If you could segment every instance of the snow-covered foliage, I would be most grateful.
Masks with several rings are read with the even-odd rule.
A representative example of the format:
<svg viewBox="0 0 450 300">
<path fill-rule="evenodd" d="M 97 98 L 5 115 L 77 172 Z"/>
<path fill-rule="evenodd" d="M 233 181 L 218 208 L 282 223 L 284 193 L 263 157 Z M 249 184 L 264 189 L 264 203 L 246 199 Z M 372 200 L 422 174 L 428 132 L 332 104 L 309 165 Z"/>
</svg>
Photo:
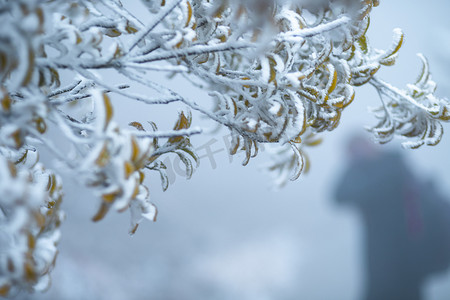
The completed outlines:
<svg viewBox="0 0 450 300">
<path fill-rule="evenodd" d="M 59 207 L 62 200 L 61 182 L 58 176 L 44 168 L 37 160 L 36 153 L 26 150 L 20 157 L 0 157 L 0 193 L 1 197 L 0 214 L 1 231 L 0 236 L 0 294 L 5 295 L 18 289 L 29 289 L 44 290 L 50 283 L 50 272 L 56 259 L 57 252 L 56 245 L 60 234 L 58 228 L 64 216 Z"/>
<path fill-rule="evenodd" d="M 246 154 L 244 165 L 257 154 L 260 143 L 276 144 L 279 150 L 270 168 L 279 172 L 279 184 L 299 176 L 306 164 L 302 148 L 318 144 L 317 134 L 335 129 L 345 108 L 355 100 L 355 87 L 369 83 L 377 89 L 382 99 L 382 107 L 375 112 L 381 123 L 370 129 L 378 142 L 386 142 L 397 136 L 408 138 L 404 145 L 411 148 L 438 143 L 442 135 L 441 121 L 450 119 L 449 101 L 434 96 L 435 83 L 431 79 L 426 60 L 419 80 L 402 91 L 374 76 L 380 67 L 394 64 L 403 41 L 401 29 L 395 29 L 392 45 L 387 51 L 371 48 L 366 37 L 372 8 L 378 5 L 378 0 L 277 0 L 215 0 L 141 0 L 148 9 L 147 19 L 138 20 L 120 0 L 54 0 L 0 0 L 0 235 L 2 243 L 0 255 L 0 295 L 4 296 L 17 289 L 36 290 L 45 288 L 49 281 L 48 274 L 54 262 L 62 213 L 58 210 L 62 195 L 59 177 L 38 163 L 38 148 L 45 147 L 76 177 L 91 188 L 101 202 L 93 221 L 101 220 L 110 209 L 131 212 L 131 234 L 143 219 L 156 220 L 157 209 L 149 200 L 149 192 L 144 180 L 146 170 L 160 172 L 163 190 L 169 186 L 162 158 L 171 153 L 179 156 L 190 178 L 199 160 L 188 136 L 203 133 L 201 128 L 191 128 L 192 116 L 188 109 L 197 111 L 230 130 L 232 137 L 231 154 L 243 149 Z M 114 119 L 114 110 L 110 97 L 115 94 L 150 105 L 177 102 L 186 109 L 178 115 L 174 130 L 161 130 L 150 120 L 150 131 L 130 117 L 130 127 L 121 128 Z M 210 109 L 148 79 L 147 73 L 155 71 L 177 73 L 209 90 L 214 109 Z M 122 85 L 113 85 L 99 75 L 101 70 L 112 70 L 129 80 Z M 154 95 L 138 94 L 129 87 L 132 82 L 153 89 Z M 57 141 L 48 132 L 50 127 L 60 130 Z M 66 84 L 66 78 L 75 78 Z"/>
</svg>

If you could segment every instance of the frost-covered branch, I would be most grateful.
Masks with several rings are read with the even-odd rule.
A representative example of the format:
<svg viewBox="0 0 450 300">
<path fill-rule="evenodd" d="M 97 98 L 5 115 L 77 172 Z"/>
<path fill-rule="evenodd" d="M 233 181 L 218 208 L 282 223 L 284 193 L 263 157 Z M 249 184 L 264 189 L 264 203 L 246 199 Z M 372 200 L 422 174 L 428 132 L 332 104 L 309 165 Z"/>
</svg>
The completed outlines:
<svg viewBox="0 0 450 300">
<path fill-rule="evenodd" d="M 290 1 L 186 0 L 159 1 L 141 0 L 146 17 L 139 20 L 132 12 L 130 2 L 114 0 L 72 0 L 68 1 L 0 0 L 0 225 L 8 238 L 4 252 L 0 253 L 0 296 L 10 295 L 19 290 L 44 290 L 49 282 L 49 273 L 54 263 L 62 213 L 59 209 L 62 198 L 61 180 L 57 174 L 45 168 L 38 159 L 38 150 L 46 148 L 66 166 L 66 171 L 90 188 L 99 201 L 99 207 L 92 220 L 99 221 L 111 210 L 131 212 L 130 233 L 134 233 L 142 219 L 156 220 L 157 208 L 150 202 L 147 172 L 159 172 L 164 191 L 169 184 L 163 159 L 168 155 L 177 155 L 185 166 L 188 179 L 198 165 L 198 158 L 189 136 L 208 132 L 207 128 L 194 127 L 190 109 L 199 112 L 213 123 L 227 128 L 231 134 L 231 155 L 242 149 L 245 153 L 244 165 L 257 155 L 260 143 L 274 145 L 270 166 L 280 185 L 298 177 L 310 166 L 304 148 L 318 144 L 322 132 L 334 130 L 339 124 L 343 110 L 356 99 L 356 87 L 369 83 L 379 92 L 382 104 L 374 113 L 381 121 L 371 130 L 379 142 L 387 142 L 397 135 L 409 140 L 402 145 L 412 148 L 439 143 L 442 135 L 441 122 L 450 120 L 449 101 L 434 96 L 435 84 L 431 79 L 425 57 L 421 77 L 403 91 L 374 76 L 381 67 L 394 65 L 403 41 L 403 32 L 394 28 L 392 45 L 388 50 L 373 49 L 366 38 L 372 8 L 379 5 L 377 0 Z M 117 124 L 112 98 L 123 95 L 123 101 L 140 102 L 153 111 L 160 105 L 175 103 L 181 111 L 174 114 L 174 129 L 160 129 L 150 119 L 147 127 L 134 120 L 131 112 L 129 128 Z M 210 103 L 195 101 L 151 79 L 151 71 L 181 75 L 210 92 Z M 115 83 L 100 74 L 119 74 L 127 82 Z M 134 83 L 146 87 L 148 92 L 136 93 Z M 49 126 L 59 133 L 57 139 L 49 133 Z"/>
</svg>

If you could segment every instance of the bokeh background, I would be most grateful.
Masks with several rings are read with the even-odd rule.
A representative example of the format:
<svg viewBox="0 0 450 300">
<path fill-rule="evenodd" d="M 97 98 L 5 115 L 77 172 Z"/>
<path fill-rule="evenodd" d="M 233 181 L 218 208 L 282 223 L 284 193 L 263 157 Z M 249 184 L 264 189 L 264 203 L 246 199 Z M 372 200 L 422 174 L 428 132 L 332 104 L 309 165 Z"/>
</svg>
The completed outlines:
<svg viewBox="0 0 450 300">
<path fill-rule="evenodd" d="M 312 163 L 311 172 L 281 189 L 273 189 L 270 177 L 261 166 L 270 158 L 264 151 L 244 168 L 241 164 L 243 155 L 230 159 L 225 150 L 226 131 L 220 131 L 213 136 L 192 137 L 193 144 L 199 146 L 212 142 L 211 149 L 216 151 L 213 163 L 205 156 L 191 179 L 187 181 L 177 167 L 177 160 L 171 160 L 173 174 L 171 187 L 165 192 L 161 191 L 158 173 L 148 176 L 152 201 L 159 207 L 157 223 L 143 222 L 134 236 L 128 235 L 129 213 L 111 213 L 98 224 L 91 221 L 99 203 L 76 179 L 64 176 L 66 196 L 63 206 L 68 216 L 63 225 L 59 256 L 54 270 L 52 287 L 44 294 L 18 295 L 17 299 L 107 300 L 170 299 L 238 299 L 242 300 L 289 299 L 307 299 L 318 300 L 341 299 L 355 300 L 363 299 L 370 279 L 365 261 L 367 251 L 364 215 L 358 210 L 336 200 L 336 191 L 351 160 L 348 154 L 348 141 L 356 135 L 369 139 L 370 135 L 363 126 L 376 124 L 366 107 L 379 105 L 378 95 L 372 87 L 358 87 L 356 100 L 343 114 L 341 125 L 332 133 L 325 134 L 322 145 L 307 151 Z M 420 1 L 416 0 L 384 1 L 373 11 L 368 35 L 372 46 L 380 48 L 389 48 L 393 28 L 401 27 L 407 35 L 397 64 L 379 71 L 380 77 L 400 87 L 415 80 L 421 68 L 420 61 L 415 54 L 422 51 L 429 59 L 434 78 L 438 85 L 438 96 L 450 95 L 450 21 L 448 14 L 450 3 L 445 0 Z M 436 147 L 413 150 L 402 150 L 398 141 L 373 149 L 398 152 L 408 168 L 419 181 L 431 181 L 437 194 L 443 195 L 443 201 L 450 201 L 450 136 L 445 134 L 442 142 Z M 127 100 L 114 95 L 116 121 L 122 122 L 154 120 L 164 129 L 170 128 L 176 120 L 177 106 L 149 107 L 129 104 Z M 450 274 L 442 261 L 444 269 L 427 277 L 420 285 L 424 300 L 446 300 L 450 294 Z M 207 93 L 192 86 L 180 76 L 170 80 L 156 73 L 154 79 L 205 105 L 209 102 Z M 406 269 L 390 279 L 403 289 L 415 288 L 403 283 L 401 276 L 408 276 Z M 374 188 L 370 178 L 363 173 L 354 183 Z M 435 256 L 434 249 L 440 248 L 439 239 L 422 255 Z M 214 125 L 200 120 L 194 113 L 194 123 Z M 140 14 L 140 6 L 136 4 L 135 14 Z M 385 235 L 392 233 L 387 226 Z M 381 180 L 379 190 L 385 185 Z M 367 168 L 367 175 L 374 171 Z M 383 180 L 394 180 L 388 176 Z M 450 129 L 447 123 L 443 129 Z"/>
</svg>

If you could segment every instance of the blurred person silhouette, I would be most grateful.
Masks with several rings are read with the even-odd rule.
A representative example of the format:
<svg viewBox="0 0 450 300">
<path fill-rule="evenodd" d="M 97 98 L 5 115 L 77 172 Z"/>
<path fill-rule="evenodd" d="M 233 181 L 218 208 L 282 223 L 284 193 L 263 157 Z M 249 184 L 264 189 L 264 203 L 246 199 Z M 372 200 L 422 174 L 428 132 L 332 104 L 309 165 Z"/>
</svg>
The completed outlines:
<svg viewBox="0 0 450 300">
<path fill-rule="evenodd" d="M 423 300 L 422 285 L 429 276 L 445 271 L 450 264 L 450 203 L 440 195 L 436 187 L 431 182 L 418 179 L 411 171 L 399 152 L 380 151 L 372 142 L 360 137 L 353 137 L 348 146 L 348 161 L 347 168 L 341 178 L 336 190 L 336 199 L 338 203 L 356 208 L 363 222 L 365 234 L 364 238 L 366 273 L 365 300 Z"/>
</svg>

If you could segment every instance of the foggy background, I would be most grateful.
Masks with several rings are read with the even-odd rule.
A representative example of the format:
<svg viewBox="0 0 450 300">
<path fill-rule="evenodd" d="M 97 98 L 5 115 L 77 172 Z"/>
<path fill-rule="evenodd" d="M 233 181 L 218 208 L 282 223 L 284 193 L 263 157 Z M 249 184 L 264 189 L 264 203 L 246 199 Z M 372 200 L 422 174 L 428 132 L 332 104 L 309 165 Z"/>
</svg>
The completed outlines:
<svg viewBox="0 0 450 300">
<path fill-rule="evenodd" d="M 213 136 L 193 137 L 192 142 L 196 148 L 216 138 L 210 149 L 220 151 L 214 154 L 215 168 L 207 157 L 201 159 L 199 167 L 189 181 L 175 172 L 175 180 L 166 192 L 161 191 L 159 173 L 147 175 L 152 200 L 159 209 L 158 221 L 154 223 L 144 221 L 134 236 L 129 237 L 129 212 L 120 214 L 112 211 L 99 223 L 90 222 L 100 202 L 72 178 L 64 177 L 65 198 L 63 205 L 68 217 L 62 226 L 62 236 L 51 289 L 45 294 L 19 295 L 18 299 L 110 299 L 240 299 L 244 300 L 287 299 L 309 299 L 316 300 L 339 299 L 362 300 L 367 282 L 365 264 L 364 227 L 362 219 L 356 210 L 337 204 L 335 192 L 348 163 L 347 142 L 356 134 L 370 138 L 370 134 L 364 131 L 363 126 L 376 124 L 375 118 L 367 111 L 367 107 L 379 105 L 378 95 L 371 86 L 356 89 L 356 99 L 343 114 L 340 126 L 333 133 L 323 134 L 324 141 L 320 146 L 306 150 L 312 164 L 310 172 L 279 190 L 271 189 L 270 175 L 263 173 L 261 167 L 268 159 L 267 153 L 261 153 L 244 168 L 241 164 L 244 155 L 234 156 L 231 163 L 222 138 L 228 134 L 223 130 Z M 405 33 L 405 41 L 396 65 L 382 68 L 377 75 L 400 88 L 415 80 L 420 71 L 421 63 L 414 53 L 423 52 L 429 59 L 433 78 L 438 84 L 438 95 L 450 95 L 449 71 L 450 63 L 450 22 L 448 15 L 450 4 L 444 0 L 419 1 L 385 0 L 373 11 L 368 36 L 373 47 L 385 49 L 390 45 L 393 27 L 401 27 Z M 448 155 L 450 148 L 450 137 L 447 132 L 437 147 L 422 148 L 418 150 L 402 150 L 398 140 L 382 146 L 381 151 L 399 151 L 413 173 L 424 180 L 432 180 L 440 194 L 450 195 L 450 162 Z M 175 106 L 130 106 L 127 100 L 114 95 L 115 119 L 123 124 L 133 121 L 153 120 L 163 129 L 171 129 L 177 117 Z M 432 277 L 423 284 L 424 300 L 446 300 L 450 294 L 450 273 L 446 271 Z M 158 75 L 157 80 L 203 105 L 208 105 L 207 93 L 193 88 L 179 76 L 170 82 Z M 203 123 L 194 113 L 194 125 Z M 444 130 L 450 128 L 450 124 L 444 124 Z M 200 157 L 206 153 L 199 150 Z"/>
</svg>

